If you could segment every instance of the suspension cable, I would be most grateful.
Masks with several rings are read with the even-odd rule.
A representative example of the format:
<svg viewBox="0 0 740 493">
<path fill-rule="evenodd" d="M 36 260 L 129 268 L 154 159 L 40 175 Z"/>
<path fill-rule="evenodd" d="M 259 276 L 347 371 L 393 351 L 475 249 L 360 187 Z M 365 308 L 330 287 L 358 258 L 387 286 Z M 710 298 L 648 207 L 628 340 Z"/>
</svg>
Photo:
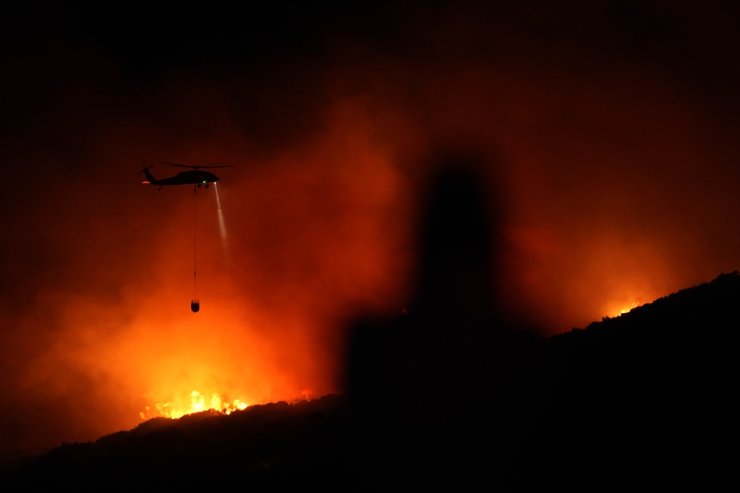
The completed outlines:
<svg viewBox="0 0 740 493">
<path fill-rule="evenodd" d="M 197 198 L 196 200 L 197 192 L 197 188 L 198 187 L 194 186 L 193 193 L 193 299 L 197 301 Z"/>
</svg>

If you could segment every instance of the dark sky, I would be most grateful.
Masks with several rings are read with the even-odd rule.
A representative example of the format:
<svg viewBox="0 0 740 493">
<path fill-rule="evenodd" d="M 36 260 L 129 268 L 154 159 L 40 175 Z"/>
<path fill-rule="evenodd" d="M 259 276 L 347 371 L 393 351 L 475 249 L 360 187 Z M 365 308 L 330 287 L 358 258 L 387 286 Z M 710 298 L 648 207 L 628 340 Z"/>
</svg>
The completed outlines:
<svg viewBox="0 0 740 493">
<path fill-rule="evenodd" d="M 740 8 L 733 2 L 484 2 L 416 2 L 354 4 L 279 2 L 236 10 L 220 6 L 137 7 L 129 3 L 82 10 L 29 8 L 2 16 L 2 160 L 6 186 L 2 195 L 0 378 L 0 432 L 5 450 L 92 438 L 135 425 L 157 402 L 189 406 L 190 391 L 256 403 L 335 391 L 344 322 L 357 310 L 397 311 L 404 307 L 415 254 L 412 224 L 425 173 L 424 158 L 439 148 L 472 148 L 488 155 L 500 215 L 497 274 L 511 315 L 550 333 L 568 330 L 738 268 L 740 261 L 739 35 Z M 220 214 L 214 188 L 197 193 L 197 293 L 193 286 L 193 194 L 191 188 L 157 190 L 140 184 L 142 165 L 161 161 L 234 164 L 219 171 Z M 188 305 L 197 294 L 202 312 L 191 314 Z M 155 176 L 173 174 L 174 169 L 154 165 Z"/>
</svg>

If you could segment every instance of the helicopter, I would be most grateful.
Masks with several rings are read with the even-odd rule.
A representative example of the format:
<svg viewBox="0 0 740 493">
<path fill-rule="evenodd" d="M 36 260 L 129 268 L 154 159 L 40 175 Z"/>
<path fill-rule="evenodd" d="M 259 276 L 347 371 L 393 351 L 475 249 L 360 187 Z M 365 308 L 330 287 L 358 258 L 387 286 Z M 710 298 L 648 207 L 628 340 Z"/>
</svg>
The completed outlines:
<svg viewBox="0 0 740 493">
<path fill-rule="evenodd" d="M 187 185 L 193 185 L 194 192 L 202 187 L 208 188 L 210 184 L 214 184 L 220 180 L 220 177 L 209 171 L 204 171 L 205 168 L 214 168 L 229 167 L 233 166 L 219 163 L 204 165 L 191 165 L 167 162 L 158 162 L 161 164 L 174 167 L 186 168 L 189 170 L 179 172 L 175 175 L 159 179 L 155 178 L 149 169 L 153 167 L 153 164 L 142 166 L 142 172 L 145 177 L 141 184 L 157 186 L 160 191 L 164 186 Z M 193 194 L 193 218 L 194 222 L 193 237 L 193 286 L 194 294 L 197 290 L 196 273 L 196 260 L 195 256 L 196 248 L 196 226 L 195 222 L 196 214 L 196 194 Z M 200 302 L 195 296 L 190 303 L 191 311 L 196 313 L 200 310 Z M 218 199 L 218 191 L 216 188 L 217 199 L 219 202 L 219 212 L 220 210 L 220 199 Z"/>
<path fill-rule="evenodd" d="M 187 185 L 193 185 L 197 188 L 203 187 L 208 188 L 211 183 L 216 183 L 221 178 L 209 171 L 202 171 L 206 168 L 215 168 L 230 167 L 233 165 L 226 165 L 218 163 L 207 165 L 190 165 L 166 162 L 160 162 L 163 164 L 174 167 L 190 168 L 188 171 L 182 171 L 173 176 L 159 179 L 155 178 L 150 171 L 151 165 L 143 167 L 142 171 L 146 178 L 141 184 L 156 185 L 160 191 L 164 186 Z"/>
</svg>

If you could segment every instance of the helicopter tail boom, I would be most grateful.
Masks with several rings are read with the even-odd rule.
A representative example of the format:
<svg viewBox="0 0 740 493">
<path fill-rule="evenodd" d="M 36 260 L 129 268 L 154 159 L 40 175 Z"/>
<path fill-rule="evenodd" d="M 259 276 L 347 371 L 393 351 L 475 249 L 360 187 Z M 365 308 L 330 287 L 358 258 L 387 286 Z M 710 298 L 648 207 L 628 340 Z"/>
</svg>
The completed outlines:
<svg viewBox="0 0 740 493">
<path fill-rule="evenodd" d="M 146 179 L 142 182 L 144 184 L 161 185 L 160 181 L 155 178 L 151 173 L 149 170 L 150 166 L 148 166 L 143 168 L 142 172 L 144 173 Z"/>
</svg>

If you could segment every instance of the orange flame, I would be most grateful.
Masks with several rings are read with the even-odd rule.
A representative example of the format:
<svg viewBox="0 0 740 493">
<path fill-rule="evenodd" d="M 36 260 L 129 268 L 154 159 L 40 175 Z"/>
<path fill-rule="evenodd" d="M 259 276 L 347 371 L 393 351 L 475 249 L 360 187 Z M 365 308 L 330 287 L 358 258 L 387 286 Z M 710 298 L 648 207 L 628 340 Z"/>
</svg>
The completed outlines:
<svg viewBox="0 0 740 493">
<path fill-rule="evenodd" d="M 239 399 L 228 401 L 216 393 L 211 394 L 211 398 L 207 400 L 205 395 L 194 389 L 190 394 L 190 406 L 189 408 L 180 404 L 171 402 L 156 403 L 152 406 L 146 406 L 145 410 L 139 413 L 141 418 L 145 420 L 157 417 L 164 417 L 172 419 L 177 419 L 186 415 L 206 411 L 213 411 L 228 415 L 237 410 L 243 410 L 247 408 L 249 404 Z"/>
<path fill-rule="evenodd" d="M 628 300 L 623 300 L 614 302 L 608 305 L 606 309 L 606 317 L 609 318 L 617 317 L 625 314 L 642 305 L 642 298 L 632 298 Z"/>
</svg>

